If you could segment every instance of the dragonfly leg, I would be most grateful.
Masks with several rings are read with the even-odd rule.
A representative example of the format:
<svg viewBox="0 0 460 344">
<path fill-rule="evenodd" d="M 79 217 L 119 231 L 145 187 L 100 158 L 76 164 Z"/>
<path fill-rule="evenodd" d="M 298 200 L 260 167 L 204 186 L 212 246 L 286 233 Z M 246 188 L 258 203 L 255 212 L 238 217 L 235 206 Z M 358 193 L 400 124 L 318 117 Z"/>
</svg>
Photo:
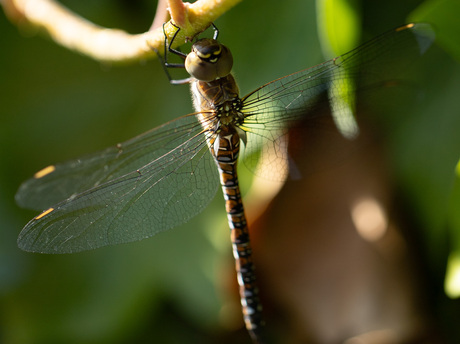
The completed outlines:
<svg viewBox="0 0 460 344">
<path fill-rule="evenodd" d="M 212 25 L 214 32 L 213 39 L 216 40 L 217 40 L 219 34 L 219 30 L 215 24 L 213 23 L 210 24 Z"/>
<path fill-rule="evenodd" d="M 175 54 L 179 56 L 185 60 L 187 55 L 179 50 L 171 48 L 171 46 L 177 35 L 180 30 L 181 29 L 174 24 L 170 23 L 177 28 L 177 29 L 172 38 L 168 44 L 168 39 L 165 30 L 165 23 L 163 24 L 164 44 L 164 59 L 157 49 L 154 49 L 160 61 L 166 75 L 170 83 L 175 85 L 180 84 L 185 84 L 190 82 L 192 78 L 177 79 L 173 79 L 169 72 L 168 68 L 185 68 L 185 63 L 172 63 L 168 62 L 168 52 Z"/>
</svg>

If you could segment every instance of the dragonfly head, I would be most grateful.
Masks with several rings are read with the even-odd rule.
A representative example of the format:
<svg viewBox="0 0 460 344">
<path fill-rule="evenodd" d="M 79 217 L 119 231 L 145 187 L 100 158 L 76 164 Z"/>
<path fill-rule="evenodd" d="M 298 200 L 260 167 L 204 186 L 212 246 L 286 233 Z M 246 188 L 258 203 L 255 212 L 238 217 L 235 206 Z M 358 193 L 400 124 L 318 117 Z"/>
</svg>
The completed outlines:
<svg viewBox="0 0 460 344">
<path fill-rule="evenodd" d="M 230 74 L 233 63 L 232 55 L 229 49 L 215 40 L 205 38 L 207 39 L 201 39 L 194 43 L 191 51 L 187 56 L 185 62 L 185 67 L 188 73 L 197 80 L 209 82 L 228 75 Z"/>
</svg>

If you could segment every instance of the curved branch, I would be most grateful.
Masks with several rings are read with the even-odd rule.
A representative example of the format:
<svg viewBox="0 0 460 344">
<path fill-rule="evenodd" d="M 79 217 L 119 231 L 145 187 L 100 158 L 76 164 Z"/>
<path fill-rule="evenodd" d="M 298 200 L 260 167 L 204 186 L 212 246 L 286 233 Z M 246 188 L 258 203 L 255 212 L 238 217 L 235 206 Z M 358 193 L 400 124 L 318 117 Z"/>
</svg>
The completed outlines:
<svg viewBox="0 0 460 344">
<path fill-rule="evenodd" d="M 153 57 L 155 53 L 153 49 L 161 51 L 164 43 L 164 36 L 161 26 L 153 30 L 140 34 L 129 34 L 122 30 L 105 28 L 92 23 L 52 0 L 1 0 L 0 2 L 9 20 L 18 26 L 25 25 L 31 25 L 45 32 L 57 43 L 67 48 L 88 56 L 98 61 L 111 62 L 131 62 Z M 191 38 L 206 28 L 221 15 L 242 0 L 200 0 L 192 4 L 184 3 L 179 0 L 168 0 L 172 19 L 182 29 L 175 42 L 179 43 Z M 170 38 L 174 32 L 172 25 L 167 25 L 166 33 Z"/>
<path fill-rule="evenodd" d="M 169 19 L 168 14 L 168 7 L 167 0 L 158 0 L 157 7 L 154 19 L 149 31 L 151 31 L 158 28 L 162 26 L 164 22 L 165 22 Z"/>
</svg>

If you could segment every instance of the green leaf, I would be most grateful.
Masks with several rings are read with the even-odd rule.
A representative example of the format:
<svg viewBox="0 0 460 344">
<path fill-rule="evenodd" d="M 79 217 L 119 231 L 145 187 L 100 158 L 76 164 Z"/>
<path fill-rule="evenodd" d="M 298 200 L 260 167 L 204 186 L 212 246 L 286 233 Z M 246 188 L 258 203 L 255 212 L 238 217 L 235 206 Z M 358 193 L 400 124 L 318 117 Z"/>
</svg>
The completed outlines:
<svg viewBox="0 0 460 344">
<path fill-rule="evenodd" d="M 460 297 L 460 160 L 456 168 L 456 178 L 452 192 L 448 210 L 448 227 L 451 241 L 450 242 L 452 249 L 451 254 L 449 255 L 446 275 L 445 284 L 445 291 L 448 296 L 452 298 L 456 298 Z"/>
<path fill-rule="evenodd" d="M 318 20 L 317 22 L 322 50 L 326 58 L 331 58 L 349 51 L 358 45 L 360 28 L 360 14 L 358 10 L 358 2 L 355 0 L 317 0 L 317 8 Z M 353 138 L 357 136 L 358 132 L 358 127 L 354 118 L 355 106 L 355 101 L 354 97 L 332 97 L 333 100 L 331 104 L 332 108 L 333 118 L 339 131 L 347 138 Z M 340 81 L 340 85 L 333 85 L 329 91 L 341 94 L 351 94 L 350 90 L 354 90 L 354 85 L 352 79 L 345 79 Z"/>
<path fill-rule="evenodd" d="M 321 46 L 324 54 L 326 58 L 330 58 L 346 52 L 354 48 L 358 45 L 360 33 L 361 19 L 357 0 L 317 0 L 317 23 Z"/>
</svg>

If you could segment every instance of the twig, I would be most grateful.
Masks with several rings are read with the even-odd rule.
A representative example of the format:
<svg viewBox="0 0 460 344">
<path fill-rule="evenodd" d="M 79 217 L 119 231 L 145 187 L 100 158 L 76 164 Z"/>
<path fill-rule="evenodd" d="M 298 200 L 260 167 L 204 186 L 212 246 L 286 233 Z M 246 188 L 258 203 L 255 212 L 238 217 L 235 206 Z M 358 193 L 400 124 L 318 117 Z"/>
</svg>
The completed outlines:
<svg viewBox="0 0 460 344">
<path fill-rule="evenodd" d="M 151 31 L 161 27 L 165 21 L 166 22 L 168 19 L 168 7 L 167 0 L 159 0 L 158 2 L 156 11 L 154 19 L 149 31 Z"/>
<path fill-rule="evenodd" d="M 88 56 L 98 61 L 113 62 L 129 62 L 154 57 L 155 55 L 153 48 L 161 51 L 164 41 L 164 37 L 161 26 L 141 34 L 129 34 L 122 30 L 104 28 L 92 23 L 52 0 L 0 0 L 6 14 L 11 21 L 18 26 L 29 25 L 47 33 L 55 42 L 67 48 Z M 221 15 L 242 0 L 200 0 L 192 4 L 183 3 L 179 0 L 169 0 L 172 19 L 182 29 L 176 40 L 177 44 L 193 37 L 205 29 Z M 166 34 L 171 37 L 174 32 L 171 25 L 166 25 Z"/>
</svg>

